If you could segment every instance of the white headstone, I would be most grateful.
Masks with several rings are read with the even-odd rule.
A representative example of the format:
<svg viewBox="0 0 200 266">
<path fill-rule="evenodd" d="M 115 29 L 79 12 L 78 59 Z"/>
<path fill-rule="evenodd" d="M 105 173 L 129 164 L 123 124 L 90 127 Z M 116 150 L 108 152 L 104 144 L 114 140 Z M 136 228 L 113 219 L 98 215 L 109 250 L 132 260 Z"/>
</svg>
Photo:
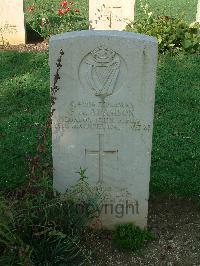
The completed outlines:
<svg viewBox="0 0 200 266">
<path fill-rule="evenodd" d="M 58 83 L 59 90 L 57 96 L 52 124 L 53 144 L 54 188 L 62 193 L 70 186 L 74 185 L 80 177 L 77 173 L 80 167 L 87 168 L 88 181 L 92 186 L 96 186 L 104 192 L 104 201 L 102 205 L 101 220 L 104 227 L 111 228 L 118 223 L 133 222 L 142 227 L 146 227 L 147 221 L 151 155 L 154 105 L 154 95 L 157 59 L 157 43 L 155 38 L 148 36 L 133 33 L 114 31 L 84 31 L 61 34 L 52 37 L 50 41 L 50 53 L 51 85 L 53 86 L 55 74 L 57 70 L 56 64 L 60 51 L 64 52 L 62 60 Z"/>
<path fill-rule="evenodd" d="M 196 21 L 200 23 L 200 0 L 198 0 L 197 9 Z"/>
<path fill-rule="evenodd" d="M 89 15 L 90 29 L 101 30 L 124 30 L 127 24 L 133 21 L 134 21 L 134 10 L 135 0 L 89 0 Z"/>
<path fill-rule="evenodd" d="M 0 0 L 0 44 L 7 44 L 7 43 L 15 45 L 25 43 L 26 38 L 25 29 L 24 13 L 23 6 L 23 0 Z"/>
</svg>

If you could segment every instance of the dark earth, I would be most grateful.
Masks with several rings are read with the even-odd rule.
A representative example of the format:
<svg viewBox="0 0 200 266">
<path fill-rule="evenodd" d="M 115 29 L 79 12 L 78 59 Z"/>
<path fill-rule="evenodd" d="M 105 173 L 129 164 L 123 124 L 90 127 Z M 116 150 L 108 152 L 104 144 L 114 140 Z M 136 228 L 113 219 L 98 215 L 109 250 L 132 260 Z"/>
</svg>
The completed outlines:
<svg viewBox="0 0 200 266">
<path fill-rule="evenodd" d="M 11 51 L 28 52 L 33 52 L 37 51 L 39 52 L 43 52 L 48 50 L 48 42 L 42 40 L 41 42 L 31 43 L 19 45 L 4 45 L 6 46 L 0 45 L 0 51 L 2 50 L 6 51 L 13 50 Z"/>
<path fill-rule="evenodd" d="M 176 198 L 167 198 L 155 197 L 149 201 L 149 218 L 148 225 L 151 230 L 156 234 L 157 238 L 155 241 L 149 243 L 138 252 L 135 253 L 130 251 L 121 251 L 113 247 L 111 239 L 111 234 L 107 232 L 96 233 L 92 233 L 88 238 L 89 245 L 92 250 L 94 250 L 92 265 L 151 265 L 167 266 L 178 265 L 188 266 L 191 265 L 195 266 L 200 265 L 200 209 L 198 205 L 191 200 L 188 200 Z"/>
<path fill-rule="evenodd" d="M 36 51 L 40 52 L 47 51 L 48 49 L 48 41 L 43 39 L 40 35 L 32 30 L 30 32 L 30 29 L 27 33 L 27 44 L 13 45 L 0 45 L 0 51 L 3 50 L 7 51 L 9 50 L 23 52 L 32 52 Z"/>
</svg>

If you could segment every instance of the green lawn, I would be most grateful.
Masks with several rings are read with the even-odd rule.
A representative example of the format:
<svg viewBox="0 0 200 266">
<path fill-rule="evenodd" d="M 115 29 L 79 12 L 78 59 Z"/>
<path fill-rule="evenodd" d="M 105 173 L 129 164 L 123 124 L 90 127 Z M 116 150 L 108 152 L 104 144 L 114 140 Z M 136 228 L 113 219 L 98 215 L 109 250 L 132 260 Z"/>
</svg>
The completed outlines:
<svg viewBox="0 0 200 266">
<path fill-rule="evenodd" d="M 200 140 L 199 136 L 200 128 L 200 107 L 199 103 L 200 97 L 200 77 L 199 73 L 200 57 L 196 55 L 185 56 L 181 55 L 176 57 L 164 56 L 160 57 L 158 68 L 158 77 L 156 93 L 155 122 L 153 144 L 151 180 L 151 190 L 154 194 L 158 192 L 165 193 L 177 193 L 182 195 L 199 197 L 200 193 Z M 0 63 L 1 67 L 0 76 L 0 181 L 0 187 L 4 189 L 16 189 L 27 180 L 27 164 L 26 157 L 29 155 L 34 155 L 36 150 L 38 134 L 44 124 L 50 106 L 49 101 L 49 78 L 48 57 L 47 53 L 34 53 L 0 52 Z M 196 12 L 196 8 L 197 0 L 176 0 L 175 4 L 173 0 L 167 0 L 164 4 L 162 0 L 152 0 L 148 2 L 152 9 L 160 15 L 176 15 L 185 9 L 188 20 L 194 20 Z M 26 6 L 30 5 L 34 3 L 39 3 L 44 6 L 52 5 L 57 6 L 60 1 L 56 0 L 52 2 L 48 0 L 27 0 Z M 87 20 L 88 12 L 88 0 L 83 0 L 80 5 L 82 11 Z M 140 1 L 137 0 L 136 16 L 140 16 Z M 51 152 L 50 138 L 48 155 L 50 156 Z"/>
<path fill-rule="evenodd" d="M 30 154 L 34 154 L 37 144 L 37 137 L 40 126 L 44 122 L 48 112 L 49 106 L 49 74 L 47 54 L 37 53 L 1 52 L 0 56 L 1 62 L 0 81 L 0 150 L 1 154 L 0 159 L 0 187 L 5 188 L 5 187 L 9 188 L 16 187 L 26 180 L 26 168 L 27 164 L 25 157 Z"/>
<path fill-rule="evenodd" d="M 167 1 L 159 0 L 136 0 L 136 17 L 139 18 L 141 14 L 141 6 L 140 2 L 149 4 L 150 11 L 151 11 L 155 13 L 160 16 L 163 15 L 171 16 L 176 17 L 181 15 L 181 13 L 184 13 L 185 18 L 189 21 L 195 21 L 196 16 L 197 4 L 198 0 L 165 0 Z"/>
<path fill-rule="evenodd" d="M 162 56 L 159 63 L 158 70 L 156 95 L 155 118 L 155 124 L 153 141 L 152 164 L 152 178 L 151 187 L 154 192 L 163 192 L 180 193 L 184 195 L 200 197 L 200 140 L 199 136 L 200 130 L 200 74 L 199 76 L 200 55 L 189 56 L 180 56 L 174 57 L 166 56 Z"/>
<path fill-rule="evenodd" d="M 153 142 L 151 191 L 154 193 L 160 192 L 165 193 L 176 193 L 187 196 L 193 196 L 198 197 L 200 194 L 200 140 L 199 136 L 200 128 L 200 107 L 199 103 L 200 97 L 200 77 L 199 72 L 200 58 L 197 54 L 188 56 L 179 56 L 175 57 L 165 56 L 160 57 L 158 69 L 157 87 L 156 92 L 155 122 Z M 1 52 L 1 62 L 2 66 L 0 74 L 0 106 L 1 110 L 0 127 L 0 187 L 4 188 L 15 189 L 26 180 L 27 170 L 25 157 L 29 154 L 34 154 L 37 146 L 37 138 L 38 130 L 44 122 L 49 109 L 49 78 L 48 57 L 47 53 L 33 53 Z"/>
</svg>

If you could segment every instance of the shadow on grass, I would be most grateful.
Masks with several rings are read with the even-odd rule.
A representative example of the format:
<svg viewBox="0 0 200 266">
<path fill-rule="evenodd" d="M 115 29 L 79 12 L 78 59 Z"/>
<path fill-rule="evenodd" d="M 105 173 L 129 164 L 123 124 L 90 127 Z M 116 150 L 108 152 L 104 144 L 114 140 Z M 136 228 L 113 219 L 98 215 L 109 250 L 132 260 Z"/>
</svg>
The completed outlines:
<svg viewBox="0 0 200 266">
<path fill-rule="evenodd" d="M 23 52 L 13 51 L 15 52 L 0 51 L 0 67 L 1 65 L 0 78 L 1 82 L 5 79 L 10 79 L 15 78 L 21 75 L 23 75 L 27 73 L 30 73 L 38 69 L 41 69 L 44 65 L 46 69 L 47 68 L 46 64 L 47 60 L 47 53 L 24 52 L 22 53 Z"/>
<path fill-rule="evenodd" d="M 33 112 L 42 109 L 48 105 L 49 99 L 49 72 L 47 54 L 45 53 L 35 53 L 3 52 L 1 55 L 2 69 L 0 73 L 0 90 L 1 118 L 9 116 L 17 113 L 24 112 Z"/>
<path fill-rule="evenodd" d="M 49 79 L 48 57 L 46 53 L 35 53 L 3 52 L 1 55 L 2 69 L 0 73 L 0 146 L 0 151 L 3 156 L 0 156 L 0 187 L 9 189 L 18 187 L 26 181 L 27 177 L 27 165 L 26 156 L 30 154 L 34 155 L 36 150 L 38 138 L 38 130 L 43 127 L 49 112 L 50 108 Z"/>
<path fill-rule="evenodd" d="M 156 192 L 178 194 L 199 198 L 200 192 L 200 140 L 199 136 L 200 128 L 200 107 L 199 103 L 200 97 L 200 77 L 199 72 L 200 56 L 196 55 L 184 56 L 181 55 L 176 57 L 164 56 L 160 58 L 156 96 L 153 144 L 152 161 L 152 170 L 151 191 Z"/>
</svg>

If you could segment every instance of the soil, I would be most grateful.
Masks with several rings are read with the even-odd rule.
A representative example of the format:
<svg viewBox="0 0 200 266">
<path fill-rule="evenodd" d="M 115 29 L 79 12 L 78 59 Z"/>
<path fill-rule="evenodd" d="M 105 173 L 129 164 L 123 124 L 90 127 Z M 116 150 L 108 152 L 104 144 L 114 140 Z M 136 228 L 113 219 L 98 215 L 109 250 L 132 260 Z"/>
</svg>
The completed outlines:
<svg viewBox="0 0 200 266">
<path fill-rule="evenodd" d="M 9 51 L 9 50 L 13 51 L 26 52 L 31 52 L 35 51 L 40 52 L 47 51 L 48 49 L 48 41 L 44 40 L 39 34 L 31 29 L 30 28 L 28 32 L 27 30 L 27 44 L 13 45 L 0 45 L 0 51 L 4 50 L 5 51 Z"/>
<path fill-rule="evenodd" d="M 39 52 L 43 52 L 48 50 L 48 42 L 46 41 L 43 41 L 39 42 L 25 44 L 15 45 L 4 45 L 6 46 L 0 45 L 0 51 L 7 51 L 11 50 L 12 51 L 27 52 L 31 52 L 35 51 Z"/>
<path fill-rule="evenodd" d="M 191 265 L 195 266 L 200 265 L 200 210 L 199 206 L 190 200 L 186 200 L 174 198 L 156 198 L 149 201 L 149 219 L 148 223 L 149 227 L 157 236 L 156 240 L 147 244 L 146 247 L 142 248 L 139 252 L 121 251 L 113 247 L 112 242 L 112 237 L 109 232 L 91 233 L 88 238 L 89 247 L 93 250 L 95 250 L 92 256 L 93 258 L 92 265 L 145 265 L 143 266 L 149 265 L 170 266 L 174 265 L 187 266 Z"/>
</svg>

